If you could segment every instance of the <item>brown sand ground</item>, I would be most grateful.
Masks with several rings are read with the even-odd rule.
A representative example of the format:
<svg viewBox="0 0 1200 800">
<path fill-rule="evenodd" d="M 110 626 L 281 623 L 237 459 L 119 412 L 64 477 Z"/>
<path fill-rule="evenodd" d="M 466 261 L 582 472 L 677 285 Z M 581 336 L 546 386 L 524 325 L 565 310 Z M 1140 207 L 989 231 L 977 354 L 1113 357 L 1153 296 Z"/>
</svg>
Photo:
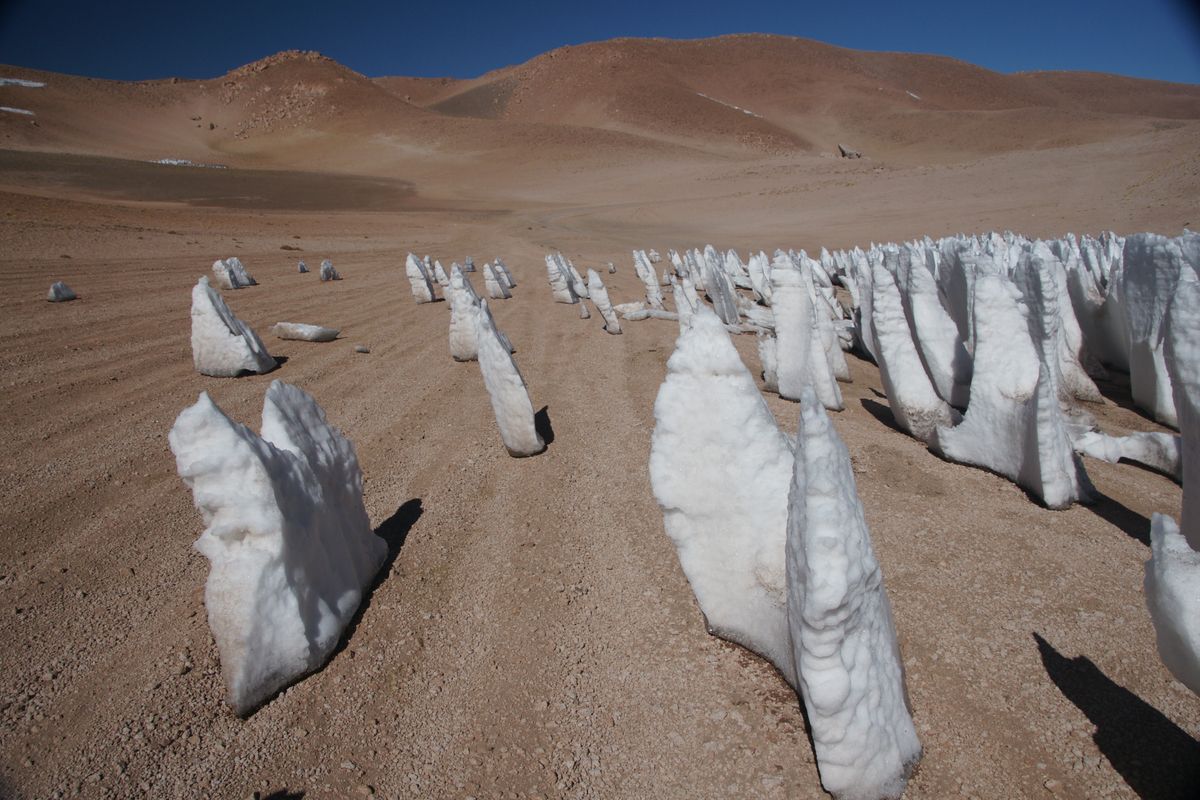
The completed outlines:
<svg viewBox="0 0 1200 800">
<path fill-rule="evenodd" d="M 619 265 L 606 280 L 618 302 L 638 295 L 630 247 L 839 247 L 918 236 L 1010 228 L 1031 235 L 1152 229 L 1170 234 L 1200 222 L 1200 127 L 1192 120 L 1094 141 L 960 158 L 841 161 L 808 151 L 723 154 L 617 140 L 574 151 L 576 132 L 546 134 L 542 147 L 414 156 L 406 150 L 372 170 L 364 161 L 306 163 L 291 149 L 288 170 L 204 170 L 60 155 L 0 152 L 0 616 L 0 796 L 23 797 L 385 796 L 390 797 L 823 797 L 798 699 L 762 660 L 709 636 L 662 526 L 646 474 L 654 399 L 677 331 L 673 322 L 631 322 L 619 338 L 550 299 L 541 257 L 553 247 L 583 266 Z M 924 757 L 906 797 L 1192 797 L 1200 783 L 1200 702 L 1160 665 L 1141 587 L 1151 513 L 1179 514 L 1180 487 L 1132 465 L 1086 464 L 1104 499 L 1096 506 L 1049 512 L 998 476 L 941 461 L 892 426 L 876 368 L 853 358 L 846 410 L 833 419 L 849 448 L 895 616 Z M 190 545 L 203 528 L 165 441 L 175 415 L 205 389 L 233 417 L 256 427 L 264 389 L 276 377 L 304 387 L 355 444 L 366 477 L 366 505 L 393 555 L 344 646 L 325 669 L 287 690 L 244 722 L 228 713 L 201 596 L 208 564 Z M 513 299 L 493 306 L 554 439 L 544 455 L 516 461 L 504 453 L 477 367 L 448 358 L 446 304 L 414 305 L 401 269 L 407 250 L 450 260 L 504 258 L 519 282 Z M 206 379 L 190 367 L 188 290 L 215 258 L 238 254 L 262 285 L 225 294 L 233 310 L 261 332 L 280 319 L 341 327 L 341 339 L 321 345 L 265 339 L 286 364 L 270 376 Z M 1107 433 L 1158 429 L 1132 409 L 1118 375 L 1103 406 L 1091 409 Z M 346 279 L 328 285 L 294 271 L 298 257 L 314 265 L 329 256 Z M 43 296 L 52 280 L 67 280 L 81 299 L 53 306 Z M 769 398 L 780 425 L 795 430 L 797 406 Z M 735 340 L 751 371 L 759 369 L 752 336 Z"/>
</svg>

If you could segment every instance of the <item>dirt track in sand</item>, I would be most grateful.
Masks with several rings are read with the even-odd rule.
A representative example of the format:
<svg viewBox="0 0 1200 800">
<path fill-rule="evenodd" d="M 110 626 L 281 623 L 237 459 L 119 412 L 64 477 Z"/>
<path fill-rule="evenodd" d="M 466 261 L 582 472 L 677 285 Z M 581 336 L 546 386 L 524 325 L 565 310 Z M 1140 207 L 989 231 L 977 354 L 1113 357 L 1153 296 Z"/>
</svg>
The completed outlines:
<svg viewBox="0 0 1200 800">
<path fill-rule="evenodd" d="M 1003 154 L 960 164 L 905 167 L 869 160 L 853 164 L 813 156 L 610 162 L 581 173 L 572 163 L 548 159 L 534 169 L 413 162 L 417 210 L 365 211 L 355 186 L 315 177 L 310 190 L 347 198 L 340 211 L 228 209 L 211 194 L 201 207 L 178 204 L 197 190 L 170 177 L 147 197 L 137 169 L 88 162 L 108 189 L 86 193 L 13 168 L 0 172 L 0 439 L 0 795 L 238 797 L 284 790 L 309 796 L 466 797 L 823 797 L 797 699 L 763 661 L 709 636 L 661 525 L 646 475 L 653 402 L 677 330 L 671 322 L 634 322 L 617 338 L 550 299 L 541 257 L 559 247 L 582 267 L 615 261 L 620 272 L 605 279 L 618 303 L 638 294 L 628 248 L 831 246 L 1006 227 L 1034 235 L 1151 229 L 1172 233 L 1196 218 L 1198 140 L 1188 128 L 1050 151 Z M 845 410 L 833 420 L 848 446 L 895 614 L 924 758 L 907 797 L 1184 797 L 1196 784 L 1200 703 L 1159 664 L 1140 585 L 1151 513 L 1179 514 L 1179 486 L 1129 465 L 1086 464 L 1105 500 L 1094 507 L 1047 512 L 1002 478 L 939 460 L 891 427 L 876 369 L 854 359 Z M 278 377 L 309 390 L 356 445 L 366 478 L 366 506 L 393 555 L 343 650 L 328 665 L 242 722 L 228 714 L 201 598 L 208 565 L 190 546 L 202 527 L 165 442 L 176 413 L 206 389 L 232 417 L 256 427 L 266 384 Z M 545 455 L 514 461 L 503 450 L 476 365 L 453 363 L 446 349 L 447 304 L 413 305 L 399 265 L 408 249 L 449 261 L 503 255 L 519 282 L 514 297 L 494 309 L 554 438 Z M 325 345 L 266 340 L 286 362 L 272 375 L 219 381 L 192 372 L 187 328 L 189 288 L 215 258 L 238 254 L 262 285 L 225 294 L 234 311 L 261 332 L 280 319 L 340 326 L 343 338 Z M 1117 401 L 1093 410 L 1106 432 L 1157 429 Z M 330 284 L 295 272 L 295 260 L 331 257 L 346 280 Z M 251 180 L 255 194 L 290 200 L 294 178 L 265 170 Z M 66 279 L 81 300 L 55 306 L 42 300 L 52 279 Z M 771 397 L 780 425 L 795 430 L 796 406 Z M 752 371 L 759 365 L 751 336 L 735 342 Z"/>
</svg>

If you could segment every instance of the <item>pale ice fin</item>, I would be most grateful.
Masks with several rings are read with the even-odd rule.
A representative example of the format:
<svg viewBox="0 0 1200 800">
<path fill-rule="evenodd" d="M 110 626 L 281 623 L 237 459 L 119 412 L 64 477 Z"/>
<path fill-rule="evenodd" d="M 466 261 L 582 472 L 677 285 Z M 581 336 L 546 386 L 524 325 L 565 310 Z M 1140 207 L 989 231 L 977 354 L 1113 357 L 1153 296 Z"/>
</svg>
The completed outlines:
<svg viewBox="0 0 1200 800">
<path fill-rule="evenodd" d="M 268 372 L 277 366 L 276 360 L 270 356 L 261 340 L 249 326 L 234 315 L 218 292 L 210 285 L 207 277 L 201 277 L 192 291 L 191 320 L 191 342 L 194 366 L 201 374 L 217 377 L 234 377 L 244 372 L 263 373 Z"/>
<path fill-rule="evenodd" d="M 517 457 L 532 456 L 543 451 L 546 445 L 536 429 L 534 413 L 526 385 L 504 339 L 495 326 L 486 304 L 482 301 L 481 312 L 477 317 L 478 361 L 503 442 L 510 455 Z"/>
<path fill-rule="evenodd" d="M 622 333 L 619 319 L 613 308 L 608 292 L 599 274 L 594 269 L 588 269 L 588 287 L 591 298 L 604 321 L 604 328 L 607 333 L 617 335 Z"/>
</svg>

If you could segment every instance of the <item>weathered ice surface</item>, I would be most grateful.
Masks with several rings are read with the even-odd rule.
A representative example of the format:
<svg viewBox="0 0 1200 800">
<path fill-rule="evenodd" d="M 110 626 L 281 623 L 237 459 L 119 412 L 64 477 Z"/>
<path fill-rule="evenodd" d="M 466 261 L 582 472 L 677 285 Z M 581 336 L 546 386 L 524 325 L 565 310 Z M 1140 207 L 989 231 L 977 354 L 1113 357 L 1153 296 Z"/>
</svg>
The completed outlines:
<svg viewBox="0 0 1200 800">
<path fill-rule="evenodd" d="M 282 688 L 325 664 L 387 554 L 386 542 L 374 535 L 362 500 L 362 476 L 352 444 L 327 422 L 323 411 L 306 392 L 276 380 L 269 386 L 264 403 L 261 437 L 227 417 L 205 393 L 179 415 L 168 437 L 180 475 L 191 490 L 207 527 L 194 546 L 210 560 L 211 570 L 204 590 L 208 621 L 219 651 L 228 702 L 239 715 L 246 715 Z"/>
<path fill-rule="evenodd" d="M 481 312 L 477 317 L 478 360 L 502 439 L 510 455 L 517 457 L 533 456 L 545 450 L 545 443 L 536 430 L 534 413 L 526 385 L 511 355 L 510 348 L 495 326 L 485 301 L 481 301 Z"/>
<path fill-rule="evenodd" d="M 476 360 L 478 352 L 477 337 L 479 309 L 477 297 L 458 264 L 452 264 L 449 287 L 447 293 L 451 308 L 449 328 L 449 344 L 453 360 L 462 362 Z"/>
<path fill-rule="evenodd" d="M 649 306 L 654 309 L 663 309 L 663 299 L 660 286 L 653 267 L 644 251 L 634 250 L 633 255 L 635 272 L 644 285 L 646 292 L 646 300 Z"/>
<path fill-rule="evenodd" d="M 1183 494 L 1180 526 L 1184 537 L 1193 549 L 1200 550 L 1200 283 L 1194 273 L 1189 273 L 1178 284 L 1167 316 L 1164 348 L 1164 357 L 1172 385 L 1174 404 L 1181 433 L 1181 450 Z"/>
<path fill-rule="evenodd" d="M 796 268 L 785 254 L 779 254 L 771 268 L 772 301 L 777 341 L 779 396 L 792 400 L 799 400 L 805 386 L 812 385 L 824 405 L 828 408 L 840 410 L 843 406 L 841 392 L 830 370 L 824 347 L 816 327 L 812 298 L 800 269 Z"/>
<path fill-rule="evenodd" d="M 494 268 L 499 270 L 498 278 L 502 275 L 505 282 L 510 290 L 517 287 L 516 282 L 507 266 L 498 256 L 493 263 Z"/>
<path fill-rule="evenodd" d="M 935 390 L 913 341 L 899 291 L 892 276 L 882 264 L 875 264 L 871 284 L 872 332 L 882 384 L 894 418 L 899 426 L 916 438 L 928 443 L 939 425 L 952 426 L 962 419 Z"/>
<path fill-rule="evenodd" d="M 901 294 L 912 337 L 933 387 L 941 398 L 951 405 L 965 409 L 969 397 L 972 363 L 955 323 L 941 303 L 934 277 L 926 267 L 923 255 L 906 244 L 895 256 L 897 261 L 896 278 Z"/>
<path fill-rule="evenodd" d="M 604 321 L 604 330 L 611 334 L 617 335 L 622 333 L 619 320 L 612 306 L 607 290 L 599 274 L 594 269 L 588 269 L 588 288 L 592 299 Z"/>
<path fill-rule="evenodd" d="M 410 283 L 410 288 L 416 302 L 420 304 L 433 302 L 435 295 L 432 282 L 424 266 L 423 262 L 410 252 L 406 257 L 405 268 L 406 276 Z"/>
<path fill-rule="evenodd" d="M 211 286 L 207 277 L 201 277 L 192 292 L 191 318 L 191 343 L 195 369 L 202 374 L 217 377 L 234 377 L 244 372 L 266 373 L 278 366 L 276 360 L 270 356 L 260 338 L 247 324 L 235 317 L 218 291 Z"/>
<path fill-rule="evenodd" d="M 677 321 L 679 317 L 678 313 L 664 310 L 650 308 L 652 309 L 640 309 L 623 313 L 622 316 L 625 320 L 632 321 L 639 321 L 652 318 L 673 321 Z"/>
<path fill-rule="evenodd" d="M 1123 459 L 1144 465 L 1178 481 L 1182 481 L 1182 466 L 1180 436 L 1158 432 L 1142 432 L 1116 437 L 1093 431 L 1088 431 L 1074 439 L 1074 449 L 1079 454 L 1113 463 Z"/>
<path fill-rule="evenodd" d="M 855 484 L 849 454 L 811 388 L 801 397 L 801 414 L 789 499 L 786 548 L 787 615 L 797 684 L 804 702 L 822 784 L 837 800 L 871 800 L 900 797 L 921 752 L 910 710 L 893 618 Z"/>
<path fill-rule="evenodd" d="M 578 296 L 572 286 L 571 276 L 565 266 L 565 261 L 559 253 L 545 255 L 548 281 L 551 287 L 554 300 L 559 303 L 572 304 L 578 302 Z"/>
<path fill-rule="evenodd" d="M 706 266 L 705 283 L 707 293 L 719 318 L 727 325 L 738 325 L 740 321 L 735 295 L 727 274 L 719 264 L 715 266 L 711 265 Z"/>
<path fill-rule="evenodd" d="M 999 275 L 978 275 L 974 284 L 973 320 L 975 349 L 969 407 L 961 423 L 953 428 L 939 427 L 929 446 L 950 460 L 987 468 L 1012 480 L 1050 508 L 1064 508 L 1076 501 L 1091 499 L 1092 487 L 1078 457 L 1074 452 L 1059 401 L 1055 370 L 1046 361 L 1057 353 L 1057 340 L 1054 332 L 1030 331 L 1028 312 L 1014 283 Z M 1044 304 L 1054 302 L 1054 296 L 1035 274 L 1029 287 Z M 1040 314 L 1034 325 L 1054 325 L 1057 313 Z"/>
<path fill-rule="evenodd" d="M 330 259 L 324 259 L 320 266 L 319 279 L 323 282 L 341 280 L 341 276 L 335 268 Z"/>
<path fill-rule="evenodd" d="M 1193 271 L 1184 264 L 1182 251 L 1176 241 L 1150 233 L 1141 233 L 1126 238 L 1123 259 L 1121 300 L 1130 325 L 1130 389 L 1135 404 L 1144 409 L 1157 421 L 1172 427 L 1178 427 L 1177 415 L 1162 348 L 1164 323 L 1167 307 L 1180 280 L 1182 270 Z"/>
<path fill-rule="evenodd" d="M 581 298 L 579 305 L 580 309 L 579 315 L 581 319 L 590 319 L 591 315 L 586 302 Z"/>
<path fill-rule="evenodd" d="M 764 382 L 764 388 L 768 391 L 778 393 L 778 368 L 777 341 L 775 335 L 770 333 L 758 333 L 756 341 L 762 369 L 762 378 Z"/>
<path fill-rule="evenodd" d="M 578 297 L 590 299 L 585 281 L 581 275 L 570 260 L 566 258 L 566 267 L 569 277 L 572 289 Z"/>
<path fill-rule="evenodd" d="M 254 285 L 257 285 L 257 281 L 249 275 L 241 261 L 236 257 L 232 257 L 223 260 L 219 259 L 213 263 L 212 270 L 215 280 L 219 288 L 226 289 L 236 289 Z"/>
<path fill-rule="evenodd" d="M 1151 558 L 1146 562 L 1144 588 L 1147 604 L 1156 632 L 1157 645 L 1160 657 L 1173 676 L 1196 694 L 1200 694 L 1200 553 L 1191 547 L 1172 518 L 1158 513 L 1153 515 L 1151 529 Z"/>
<path fill-rule="evenodd" d="M 271 332 L 280 339 L 291 340 L 299 340 L 317 342 L 326 342 L 335 340 L 340 332 L 338 329 L 333 329 L 317 325 L 288 322 L 280 322 L 271 327 Z"/>
<path fill-rule="evenodd" d="M 485 264 L 483 270 L 486 290 L 489 298 L 494 299 L 507 299 L 511 297 L 511 293 L 508 289 L 504 282 L 497 278 L 496 271 L 491 264 Z"/>
<path fill-rule="evenodd" d="M 47 298 L 48 302 L 64 302 L 76 299 L 76 294 L 64 281 L 57 281 L 53 283 L 48 291 Z"/>
<path fill-rule="evenodd" d="M 299 274 L 304 274 L 310 272 L 306 264 L 303 260 L 300 260 L 297 266 Z"/>
<path fill-rule="evenodd" d="M 745 646 L 777 665 L 791 663 L 787 625 L 784 564 L 787 494 L 792 468 L 792 446 L 779 428 L 717 316 L 702 305 L 678 339 L 667 366 L 667 376 L 657 395 L 649 465 L 652 489 L 663 512 L 665 527 L 704 615 L 710 633 Z"/>
<path fill-rule="evenodd" d="M 435 260 L 433 263 L 433 272 L 434 278 L 439 285 L 444 289 L 449 288 L 449 277 L 440 262 Z"/>
</svg>

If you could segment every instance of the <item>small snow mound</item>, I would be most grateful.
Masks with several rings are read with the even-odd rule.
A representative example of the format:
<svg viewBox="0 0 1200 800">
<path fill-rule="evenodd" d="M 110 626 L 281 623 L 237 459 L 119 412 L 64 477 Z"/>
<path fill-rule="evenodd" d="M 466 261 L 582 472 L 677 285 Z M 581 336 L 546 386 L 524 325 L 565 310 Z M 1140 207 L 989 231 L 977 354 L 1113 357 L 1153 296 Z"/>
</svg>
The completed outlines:
<svg viewBox="0 0 1200 800">
<path fill-rule="evenodd" d="M 219 169 L 227 169 L 227 165 L 217 164 L 211 164 L 191 161 L 187 159 L 175 158 L 162 158 L 148 162 L 160 165 L 180 166 L 204 168 Z"/>
<path fill-rule="evenodd" d="M 46 299 L 50 302 L 64 302 L 73 300 L 77 297 L 74 291 L 63 281 L 56 281 L 50 288 Z"/>
<path fill-rule="evenodd" d="M 18 86 L 26 88 L 41 88 L 47 85 L 43 82 L 33 81 L 25 79 L 0 77 L 0 87 L 5 86 Z"/>
</svg>

